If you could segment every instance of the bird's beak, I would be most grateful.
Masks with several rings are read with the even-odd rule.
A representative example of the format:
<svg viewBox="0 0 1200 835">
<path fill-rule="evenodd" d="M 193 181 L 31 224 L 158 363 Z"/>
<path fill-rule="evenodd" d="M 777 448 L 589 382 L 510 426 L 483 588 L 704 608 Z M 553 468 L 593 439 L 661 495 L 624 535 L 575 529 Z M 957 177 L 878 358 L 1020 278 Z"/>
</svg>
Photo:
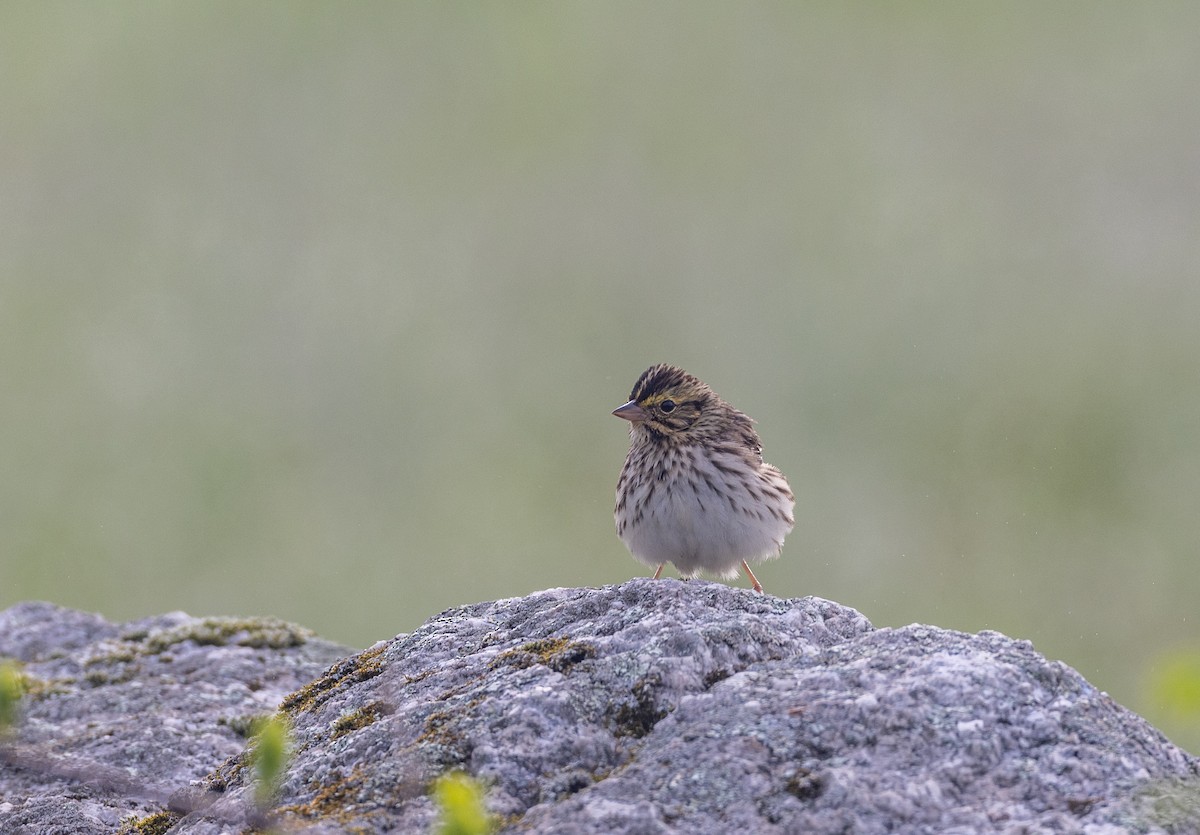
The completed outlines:
<svg viewBox="0 0 1200 835">
<path fill-rule="evenodd" d="M 613 415 L 632 422 L 636 422 L 646 420 L 647 416 L 644 410 L 640 407 L 636 401 L 632 400 L 612 412 Z"/>
</svg>

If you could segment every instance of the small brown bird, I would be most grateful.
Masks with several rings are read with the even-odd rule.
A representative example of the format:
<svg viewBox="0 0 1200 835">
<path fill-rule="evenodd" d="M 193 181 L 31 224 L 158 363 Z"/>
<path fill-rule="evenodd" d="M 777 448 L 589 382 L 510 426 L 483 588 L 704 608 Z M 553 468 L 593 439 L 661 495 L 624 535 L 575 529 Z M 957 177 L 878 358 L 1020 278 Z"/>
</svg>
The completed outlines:
<svg viewBox="0 0 1200 835">
<path fill-rule="evenodd" d="M 700 380 L 675 366 L 660 364 L 648 368 L 634 384 L 629 401 L 612 413 L 630 422 L 630 446 L 616 489 L 615 519 L 618 535 L 636 559 L 655 568 L 655 579 L 669 561 L 687 578 L 702 570 L 730 579 L 744 568 L 756 592 L 763 590 L 748 563 L 777 557 L 793 524 L 794 497 L 782 472 L 762 460 L 760 440 L 749 417 L 731 406 Z"/>
</svg>

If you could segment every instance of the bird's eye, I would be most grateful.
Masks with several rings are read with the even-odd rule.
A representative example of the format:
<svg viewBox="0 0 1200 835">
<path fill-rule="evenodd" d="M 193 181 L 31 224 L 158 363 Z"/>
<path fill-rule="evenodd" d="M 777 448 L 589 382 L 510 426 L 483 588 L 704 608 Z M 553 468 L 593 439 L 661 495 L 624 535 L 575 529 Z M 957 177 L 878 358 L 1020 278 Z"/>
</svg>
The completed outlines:
<svg viewBox="0 0 1200 835">
<path fill-rule="evenodd" d="M 676 406 L 673 400 L 668 399 L 661 402 L 660 408 L 663 413 L 669 413 L 675 411 Z"/>
</svg>

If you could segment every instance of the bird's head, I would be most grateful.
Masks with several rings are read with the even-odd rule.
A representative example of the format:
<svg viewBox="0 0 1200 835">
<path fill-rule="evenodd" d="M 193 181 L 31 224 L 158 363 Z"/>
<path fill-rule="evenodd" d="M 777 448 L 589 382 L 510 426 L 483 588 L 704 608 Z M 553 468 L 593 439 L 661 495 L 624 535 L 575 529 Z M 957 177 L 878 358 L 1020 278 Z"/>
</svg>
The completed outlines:
<svg viewBox="0 0 1200 835">
<path fill-rule="evenodd" d="M 725 402 L 708 386 L 697 378 L 678 368 L 664 363 L 648 368 L 638 379 L 632 389 L 629 402 L 615 410 L 612 414 L 627 420 L 656 437 L 682 439 L 717 433 L 732 419 L 736 421 L 738 417 L 749 423 L 749 419 Z"/>
</svg>

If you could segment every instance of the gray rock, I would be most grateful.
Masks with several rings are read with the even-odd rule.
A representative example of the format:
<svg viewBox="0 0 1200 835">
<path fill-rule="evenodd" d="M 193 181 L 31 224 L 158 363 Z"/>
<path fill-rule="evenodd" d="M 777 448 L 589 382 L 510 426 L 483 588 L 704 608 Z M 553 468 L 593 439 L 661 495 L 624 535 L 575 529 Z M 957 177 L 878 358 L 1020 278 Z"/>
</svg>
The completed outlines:
<svg viewBox="0 0 1200 835">
<path fill-rule="evenodd" d="M 292 756 L 269 822 L 286 832 L 429 832 L 437 819 L 429 788 L 438 775 L 461 769 L 488 785 L 488 805 L 506 831 L 545 833 L 1075 833 L 1196 832 L 1200 763 L 1062 664 L 1048 661 L 1027 644 L 992 632 L 971 635 L 924 626 L 876 630 L 856 611 L 816 598 L 785 600 L 706 582 L 634 580 L 616 587 L 558 590 L 450 610 L 409 633 L 342 660 L 281 701 L 294 735 Z M 10 645 L 39 653 L 24 669 L 38 681 L 67 681 L 62 692 L 33 696 L 15 748 L 42 747 L 88 759 L 130 778 L 97 785 L 21 763 L 0 769 L 0 832 L 101 832 L 124 810 L 170 812 L 145 820 L 175 833 L 241 832 L 257 823 L 250 770 L 227 720 L 272 709 L 286 688 L 277 686 L 334 649 L 307 636 L 298 647 L 281 638 L 256 647 L 210 646 L 179 636 L 203 622 L 180 615 L 116 628 L 74 613 L 21 606 L 0 614 L 0 656 Z M 87 674 L 114 646 L 156 648 L 164 633 L 171 663 L 143 651 L 132 660 L 99 662 L 101 675 L 88 685 Z M 52 830 L 54 802 L 74 797 L 70 810 L 99 823 Z M 156 717 L 140 738 L 128 728 L 131 713 Z M 282 666 L 253 691 L 249 667 Z M 205 651 L 225 653 L 221 660 L 201 664 Z M 157 687 L 151 700 L 137 692 Z"/>
<path fill-rule="evenodd" d="M 115 832 L 122 821 L 163 811 L 171 795 L 245 749 L 247 728 L 253 718 L 271 714 L 285 695 L 306 683 L 349 649 L 316 638 L 308 630 L 268 618 L 194 618 L 177 612 L 117 626 L 97 616 L 42 603 L 21 603 L 0 613 L 0 660 L 17 660 L 27 691 L 16 736 L 0 746 L 0 832 L 45 835 Z"/>
</svg>

